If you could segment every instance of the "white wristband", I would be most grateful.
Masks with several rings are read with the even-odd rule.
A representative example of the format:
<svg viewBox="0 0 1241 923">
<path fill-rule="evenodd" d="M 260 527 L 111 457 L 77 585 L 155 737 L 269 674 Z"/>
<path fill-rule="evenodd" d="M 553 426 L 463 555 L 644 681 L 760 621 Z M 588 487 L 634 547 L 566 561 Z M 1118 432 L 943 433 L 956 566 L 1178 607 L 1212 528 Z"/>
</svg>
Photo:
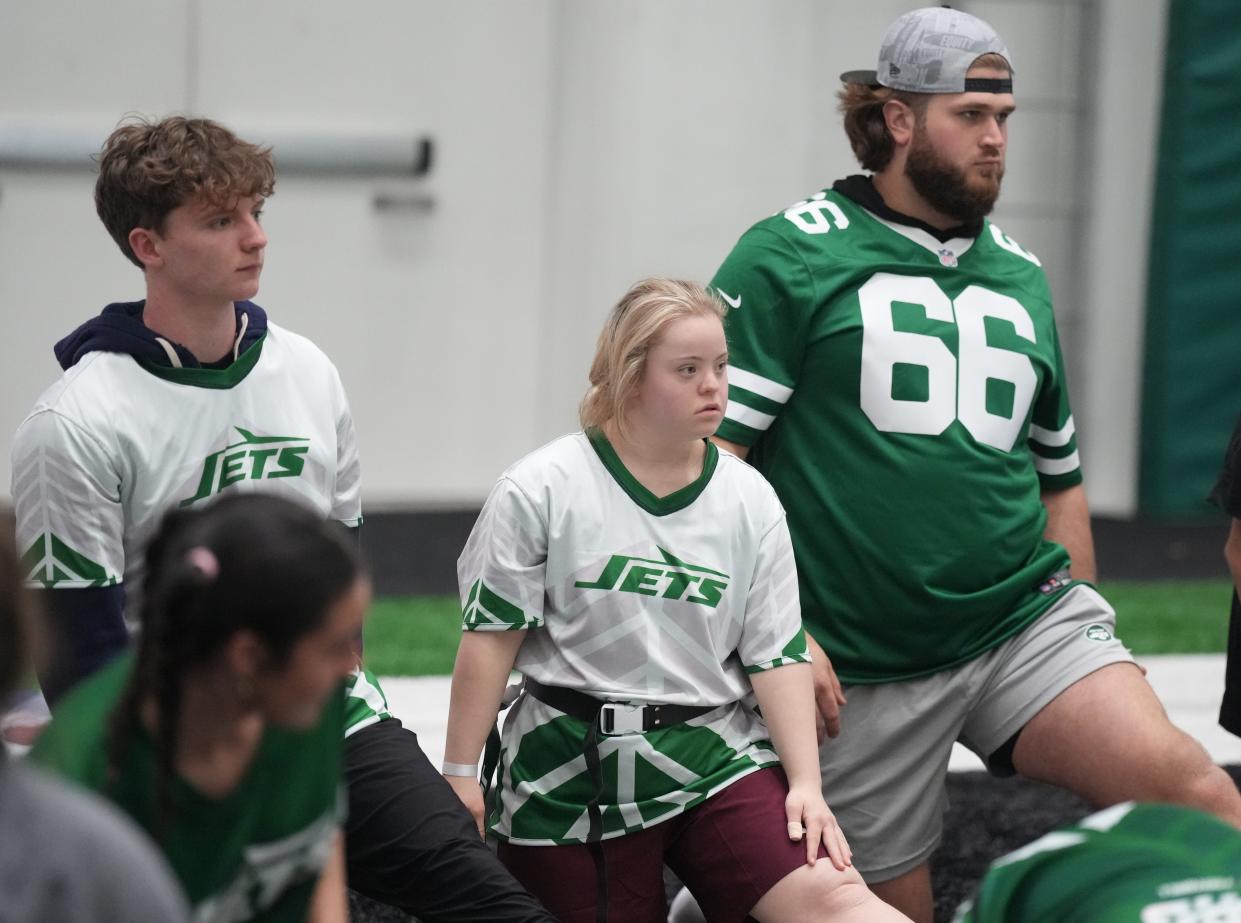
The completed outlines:
<svg viewBox="0 0 1241 923">
<path fill-rule="evenodd" d="M 472 777 L 477 777 L 478 773 L 478 764 L 466 764 L 444 761 L 442 765 L 442 774 L 448 776 Z"/>
</svg>

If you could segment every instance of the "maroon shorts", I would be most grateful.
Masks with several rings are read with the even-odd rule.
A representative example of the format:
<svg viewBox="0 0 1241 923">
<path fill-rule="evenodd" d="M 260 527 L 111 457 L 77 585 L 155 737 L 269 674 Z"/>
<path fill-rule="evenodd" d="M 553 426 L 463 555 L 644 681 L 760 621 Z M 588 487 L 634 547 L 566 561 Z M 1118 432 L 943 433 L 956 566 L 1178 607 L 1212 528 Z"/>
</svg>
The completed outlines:
<svg viewBox="0 0 1241 923">
<path fill-rule="evenodd" d="M 805 843 L 789 841 L 784 805 L 788 790 L 785 773 L 777 766 L 752 772 L 692 809 L 652 827 L 602 842 L 608 878 L 608 918 L 615 923 L 665 923 L 668 915 L 662 868 L 666 863 L 695 895 L 708 923 L 740 923 L 770 888 L 805 863 Z M 498 854 L 511 873 L 563 923 L 596 923 L 596 871 L 591 849 L 586 845 L 521 846 L 500 842 Z M 820 843 L 819 857 L 828 856 Z"/>
</svg>

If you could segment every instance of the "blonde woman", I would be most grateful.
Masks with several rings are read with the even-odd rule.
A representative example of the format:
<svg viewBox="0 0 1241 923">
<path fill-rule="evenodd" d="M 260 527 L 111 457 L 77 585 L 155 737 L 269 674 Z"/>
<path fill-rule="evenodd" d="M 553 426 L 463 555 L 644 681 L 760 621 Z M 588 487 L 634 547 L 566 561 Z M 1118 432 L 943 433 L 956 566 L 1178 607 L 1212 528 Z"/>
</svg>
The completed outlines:
<svg viewBox="0 0 1241 923">
<path fill-rule="evenodd" d="M 654 278 L 635 285 L 613 309 L 601 334 L 581 412 L 583 431 L 557 440 L 514 464 L 495 485 L 458 564 L 465 628 L 456 660 L 444 773 L 483 828 L 485 808 L 476 766 L 512 667 L 525 675 L 524 691 L 505 724 L 496 791 L 486 824 L 500 841 L 500 856 L 518 879 L 564 923 L 662 923 L 667 913 L 661 870 L 666 861 L 697 895 L 709 921 L 905 920 L 874 898 L 852 866 L 849 848 L 820 791 L 811 673 L 799 609 L 796 574 L 783 511 L 768 484 L 747 465 L 709 442 L 725 411 L 727 354 L 720 303 L 698 284 Z"/>
</svg>

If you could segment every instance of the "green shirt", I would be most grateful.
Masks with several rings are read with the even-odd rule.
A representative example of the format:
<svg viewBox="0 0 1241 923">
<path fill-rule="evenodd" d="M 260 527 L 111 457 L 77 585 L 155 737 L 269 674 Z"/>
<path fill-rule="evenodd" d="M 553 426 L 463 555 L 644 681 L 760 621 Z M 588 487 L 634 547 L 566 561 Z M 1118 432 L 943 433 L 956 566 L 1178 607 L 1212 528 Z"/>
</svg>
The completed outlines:
<svg viewBox="0 0 1241 923">
<path fill-rule="evenodd" d="M 127 653 L 82 683 L 65 700 L 31 752 L 31 758 L 63 776 L 112 800 L 155 839 L 166 855 L 200 921 L 215 923 L 303 921 L 319 874 L 329 856 L 344 808 L 341 796 L 341 756 L 345 701 L 343 693 L 330 696 L 317 727 L 302 731 L 268 726 L 245 776 L 233 791 L 222 797 L 206 796 L 178 776 L 171 780 L 171 812 L 161 836 L 158 817 L 155 749 L 149 735 L 139 727 L 131 734 L 115 784 L 107 780 L 108 722 L 133 667 L 133 656 Z"/>
<path fill-rule="evenodd" d="M 956 918 L 957 923 L 1216 923 L 1241 919 L 1241 832 L 1204 813 L 1169 805 L 1135 805 L 1128 803 L 1102 811 L 1075 825 L 1057 830 L 992 864 L 973 902 L 963 905 Z"/>
<path fill-rule="evenodd" d="M 919 677 L 971 660 L 1021 630 L 1048 607 L 1069 582 L 1048 578 L 1069 566 L 1065 549 L 1042 539 L 1046 518 L 1039 491 L 1068 488 L 1082 480 L 1049 291 L 1038 260 L 988 222 L 977 237 L 940 242 L 924 231 L 884 221 L 837 191 L 825 191 L 757 224 L 743 235 L 711 283 L 731 305 L 726 324 L 730 353 L 728 409 L 718 436 L 753 448 L 749 459 L 771 482 L 785 507 L 797 560 L 804 619 L 847 683 L 875 683 Z"/>
</svg>

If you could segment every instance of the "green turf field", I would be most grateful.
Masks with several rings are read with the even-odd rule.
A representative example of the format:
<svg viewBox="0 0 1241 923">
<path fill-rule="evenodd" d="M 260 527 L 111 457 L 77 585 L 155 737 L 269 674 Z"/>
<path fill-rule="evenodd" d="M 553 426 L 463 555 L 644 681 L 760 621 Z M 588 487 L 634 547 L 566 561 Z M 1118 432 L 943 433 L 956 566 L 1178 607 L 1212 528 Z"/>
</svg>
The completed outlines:
<svg viewBox="0 0 1241 923">
<path fill-rule="evenodd" d="M 1225 580 L 1102 584 L 1101 590 L 1117 609 L 1120 635 L 1136 654 L 1223 652 L 1225 645 L 1230 586 Z M 372 609 L 366 631 L 366 658 L 368 666 L 379 675 L 433 675 L 450 673 L 460 630 L 459 605 L 454 597 L 404 597 L 378 600 Z"/>
</svg>

